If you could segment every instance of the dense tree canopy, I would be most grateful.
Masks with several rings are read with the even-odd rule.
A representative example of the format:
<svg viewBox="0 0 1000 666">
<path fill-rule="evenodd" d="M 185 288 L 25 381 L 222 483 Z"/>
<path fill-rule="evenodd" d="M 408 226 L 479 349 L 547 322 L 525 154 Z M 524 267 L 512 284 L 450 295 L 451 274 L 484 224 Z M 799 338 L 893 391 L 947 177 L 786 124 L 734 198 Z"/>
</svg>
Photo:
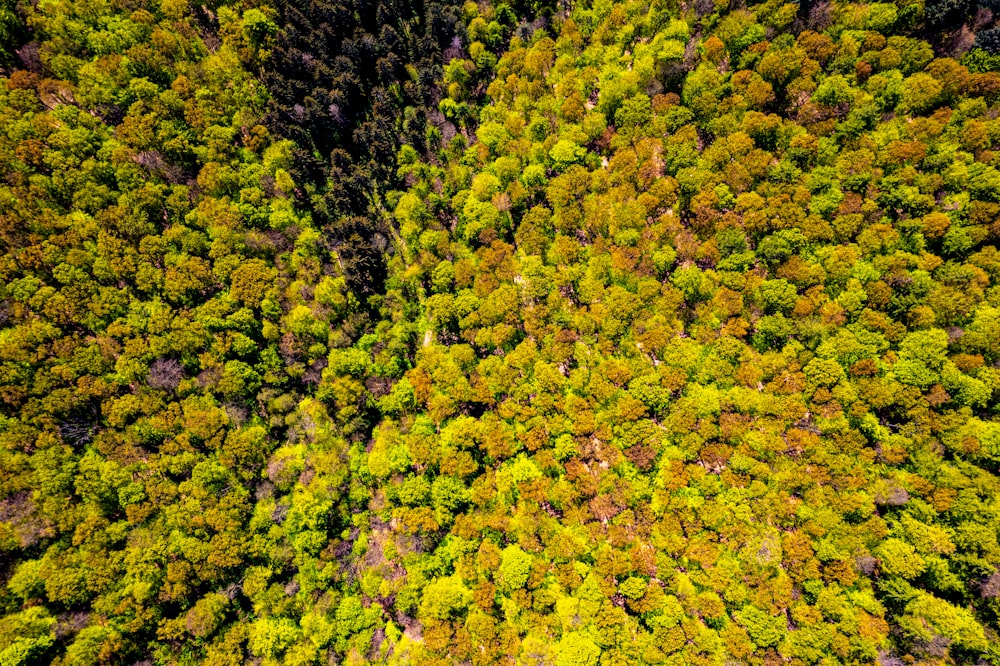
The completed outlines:
<svg viewBox="0 0 1000 666">
<path fill-rule="evenodd" d="M 1000 5 L 953 0 L 862 2 L 583 0 L 572 2 L 290 0 L 51 0 L 0 4 L 0 243 L 0 665 L 55 664 L 765 664 L 1000 664 Z"/>
</svg>

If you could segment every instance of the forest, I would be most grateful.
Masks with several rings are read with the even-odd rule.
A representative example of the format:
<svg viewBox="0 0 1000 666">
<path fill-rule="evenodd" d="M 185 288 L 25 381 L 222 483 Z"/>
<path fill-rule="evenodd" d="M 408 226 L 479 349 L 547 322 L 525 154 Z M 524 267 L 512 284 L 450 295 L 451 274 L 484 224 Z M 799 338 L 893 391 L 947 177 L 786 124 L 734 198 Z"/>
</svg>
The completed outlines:
<svg viewBox="0 0 1000 666">
<path fill-rule="evenodd" d="M 0 0 L 0 666 L 387 665 L 521 666 L 738 665 L 1000 666 L 1000 0 L 38 0 Z"/>
</svg>

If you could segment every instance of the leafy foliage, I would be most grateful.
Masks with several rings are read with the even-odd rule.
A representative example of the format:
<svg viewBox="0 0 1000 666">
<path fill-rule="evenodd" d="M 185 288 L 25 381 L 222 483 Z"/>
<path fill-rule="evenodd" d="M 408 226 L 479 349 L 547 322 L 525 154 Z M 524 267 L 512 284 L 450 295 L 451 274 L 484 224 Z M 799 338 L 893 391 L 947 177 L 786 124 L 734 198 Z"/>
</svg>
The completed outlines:
<svg viewBox="0 0 1000 666">
<path fill-rule="evenodd" d="M 998 663 L 1000 604 L 1000 368 L 1000 122 L 994 8 L 982 3 L 589 2 L 558 3 L 344 2 L 51 2 L 0 8 L 0 38 L 20 45 L 0 88 L 0 274 L 0 663 L 111 664 L 699 664 Z"/>
</svg>

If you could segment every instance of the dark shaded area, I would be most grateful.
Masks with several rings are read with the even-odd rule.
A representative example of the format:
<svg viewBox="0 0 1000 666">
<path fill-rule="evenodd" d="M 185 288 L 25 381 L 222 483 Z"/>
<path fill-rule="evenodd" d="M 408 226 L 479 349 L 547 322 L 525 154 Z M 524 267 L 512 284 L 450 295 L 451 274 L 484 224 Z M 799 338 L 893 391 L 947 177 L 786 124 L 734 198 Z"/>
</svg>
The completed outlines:
<svg viewBox="0 0 1000 666">
<path fill-rule="evenodd" d="M 281 29 L 262 76 L 272 96 L 268 124 L 273 132 L 297 143 L 295 181 L 308 184 L 301 197 L 327 235 L 328 245 L 339 252 L 352 289 L 362 294 L 378 293 L 385 278 L 384 262 L 375 240 L 379 224 L 369 207 L 372 194 L 396 186 L 395 162 L 398 148 L 404 143 L 419 147 L 425 144 L 427 110 L 437 105 L 435 82 L 440 79 L 444 52 L 454 41 L 461 41 L 464 30 L 458 2 L 389 1 L 385 2 L 312 0 L 305 2 L 282 0 L 275 4 Z"/>
</svg>

